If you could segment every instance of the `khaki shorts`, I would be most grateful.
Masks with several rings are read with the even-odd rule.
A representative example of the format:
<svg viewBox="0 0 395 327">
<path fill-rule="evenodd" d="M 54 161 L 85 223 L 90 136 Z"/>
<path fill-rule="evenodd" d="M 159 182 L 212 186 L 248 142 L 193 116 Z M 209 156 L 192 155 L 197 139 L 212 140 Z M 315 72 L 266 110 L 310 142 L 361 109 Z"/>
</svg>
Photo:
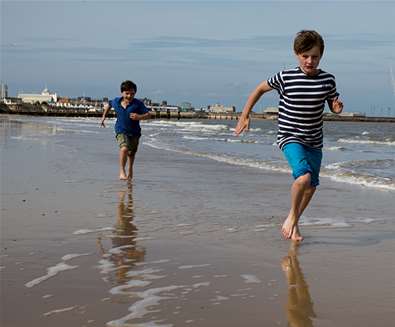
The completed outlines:
<svg viewBox="0 0 395 327">
<path fill-rule="evenodd" d="M 125 134 L 116 134 L 116 139 L 119 145 L 119 148 L 126 147 L 128 148 L 128 155 L 134 155 L 137 151 L 139 143 L 139 136 L 129 136 Z"/>
</svg>

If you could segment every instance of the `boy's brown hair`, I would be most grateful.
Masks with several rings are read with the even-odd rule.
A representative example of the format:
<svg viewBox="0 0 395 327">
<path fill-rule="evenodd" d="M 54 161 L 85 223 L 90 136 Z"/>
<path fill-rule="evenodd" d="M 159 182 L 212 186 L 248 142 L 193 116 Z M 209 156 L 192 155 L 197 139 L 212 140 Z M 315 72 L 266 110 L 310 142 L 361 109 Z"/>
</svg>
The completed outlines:
<svg viewBox="0 0 395 327">
<path fill-rule="evenodd" d="M 129 80 L 127 80 L 122 82 L 120 87 L 121 91 L 121 92 L 128 91 L 132 91 L 137 92 L 137 87 L 135 83 Z"/>
<path fill-rule="evenodd" d="M 314 46 L 318 46 L 319 47 L 321 56 L 323 55 L 324 49 L 324 41 L 322 37 L 318 32 L 311 30 L 303 30 L 299 32 L 298 32 L 295 38 L 294 43 L 294 51 L 296 54 L 300 54 L 307 51 L 311 50 Z"/>
</svg>

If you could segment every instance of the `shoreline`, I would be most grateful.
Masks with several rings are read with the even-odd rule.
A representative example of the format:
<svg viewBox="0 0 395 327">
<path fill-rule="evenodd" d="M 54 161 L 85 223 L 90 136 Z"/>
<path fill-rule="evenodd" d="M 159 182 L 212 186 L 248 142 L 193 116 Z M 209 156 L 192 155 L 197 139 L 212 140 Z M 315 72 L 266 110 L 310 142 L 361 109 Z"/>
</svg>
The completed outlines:
<svg viewBox="0 0 395 327">
<path fill-rule="evenodd" d="M 102 117 L 102 112 L 91 112 L 87 110 L 57 109 L 53 109 L 48 106 L 26 104 L 9 106 L 4 104 L 0 104 L 0 114 L 43 116 L 60 117 Z M 230 114 L 220 113 L 190 112 L 151 112 L 151 119 L 174 119 L 178 120 L 183 119 L 192 120 L 190 119 L 225 120 L 237 120 L 242 113 L 234 113 Z M 350 122 L 360 122 L 395 123 L 395 117 L 365 116 L 358 115 L 356 116 L 344 116 L 328 113 L 324 113 L 323 121 Z M 277 120 L 277 116 L 270 114 L 251 113 L 251 119 L 264 120 Z M 115 113 L 110 111 L 107 115 L 108 118 L 112 118 L 116 117 Z"/>
</svg>

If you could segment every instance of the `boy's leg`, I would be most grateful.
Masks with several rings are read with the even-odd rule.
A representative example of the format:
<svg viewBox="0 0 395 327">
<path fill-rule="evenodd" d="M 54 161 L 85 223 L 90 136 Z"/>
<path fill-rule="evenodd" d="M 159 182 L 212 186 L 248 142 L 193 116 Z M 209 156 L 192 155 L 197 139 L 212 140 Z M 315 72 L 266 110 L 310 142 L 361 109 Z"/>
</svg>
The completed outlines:
<svg viewBox="0 0 395 327">
<path fill-rule="evenodd" d="M 304 211 L 308 205 L 313 196 L 314 192 L 315 194 L 316 187 L 311 186 L 305 190 L 302 200 L 299 206 L 299 215 L 298 222 Z M 299 228 L 298 223 L 297 223 L 294 228 L 291 236 L 291 240 L 296 241 L 301 241 L 303 240 L 303 236 L 301 236 Z"/>
<path fill-rule="evenodd" d="M 133 176 L 133 168 L 136 152 L 137 154 L 137 151 L 139 143 L 139 137 L 131 136 L 129 136 L 128 139 L 128 159 L 129 163 L 128 170 L 128 174 L 127 178 L 130 180 L 132 180 Z"/>
<path fill-rule="evenodd" d="M 303 238 L 300 234 L 299 229 L 297 225 L 301 214 L 308 204 L 314 192 L 311 192 L 311 178 L 310 173 L 305 173 L 307 174 L 301 176 L 296 179 L 292 185 L 291 190 L 291 208 L 287 218 L 283 224 L 282 229 L 282 233 L 285 238 L 290 239 L 297 241 L 302 241 Z"/>
<path fill-rule="evenodd" d="M 126 164 L 128 157 L 128 150 L 126 146 L 122 146 L 119 151 L 119 179 L 122 180 L 127 180 L 127 177 L 125 169 Z"/>
<path fill-rule="evenodd" d="M 133 166 L 135 158 L 135 154 L 128 154 L 129 167 L 128 168 L 128 177 L 127 177 L 130 181 L 133 177 Z"/>
<path fill-rule="evenodd" d="M 288 216 L 283 225 L 282 230 L 284 237 L 296 241 L 302 241 L 303 239 L 299 232 L 298 223 L 300 217 L 308 205 L 314 193 L 319 182 L 318 178 L 322 156 L 321 150 L 311 149 L 297 143 L 292 143 L 285 146 L 283 150 L 285 156 L 289 163 L 292 170 L 295 180 L 291 188 L 291 208 Z"/>
<path fill-rule="evenodd" d="M 116 134 L 116 139 L 118 143 L 119 147 L 119 176 L 120 180 L 126 180 L 127 178 L 125 168 L 128 156 L 128 150 L 127 137 L 125 134 L 119 133 L 120 134 Z"/>
</svg>

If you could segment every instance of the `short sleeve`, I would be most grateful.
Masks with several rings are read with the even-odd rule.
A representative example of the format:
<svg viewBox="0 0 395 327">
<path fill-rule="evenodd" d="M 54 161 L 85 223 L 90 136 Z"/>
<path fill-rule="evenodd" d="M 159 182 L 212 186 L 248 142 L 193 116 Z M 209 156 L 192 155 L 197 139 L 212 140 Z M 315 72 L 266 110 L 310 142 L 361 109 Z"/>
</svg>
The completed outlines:
<svg viewBox="0 0 395 327">
<path fill-rule="evenodd" d="M 117 97 L 116 98 L 109 100 L 108 105 L 109 103 L 110 108 L 115 108 L 119 102 L 121 98 Z"/>
<path fill-rule="evenodd" d="M 282 92 L 283 88 L 283 83 L 282 76 L 281 72 L 280 72 L 275 75 L 271 77 L 267 80 L 269 86 L 274 89 L 278 91 L 279 93 Z"/>
<path fill-rule="evenodd" d="M 334 76 L 331 80 L 331 87 L 330 91 L 329 91 L 327 96 L 327 100 L 331 101 L 338 97 L 339 95 L 339 93 L 337 92 L 335 79 Z"/>
<path fill-rule="evenodd" d="M 148 108 L 145 106 L 143 102 L 140 102 L 139 109 L 139 114 L 145 114 L 149 112 Z"/>
</svg>

